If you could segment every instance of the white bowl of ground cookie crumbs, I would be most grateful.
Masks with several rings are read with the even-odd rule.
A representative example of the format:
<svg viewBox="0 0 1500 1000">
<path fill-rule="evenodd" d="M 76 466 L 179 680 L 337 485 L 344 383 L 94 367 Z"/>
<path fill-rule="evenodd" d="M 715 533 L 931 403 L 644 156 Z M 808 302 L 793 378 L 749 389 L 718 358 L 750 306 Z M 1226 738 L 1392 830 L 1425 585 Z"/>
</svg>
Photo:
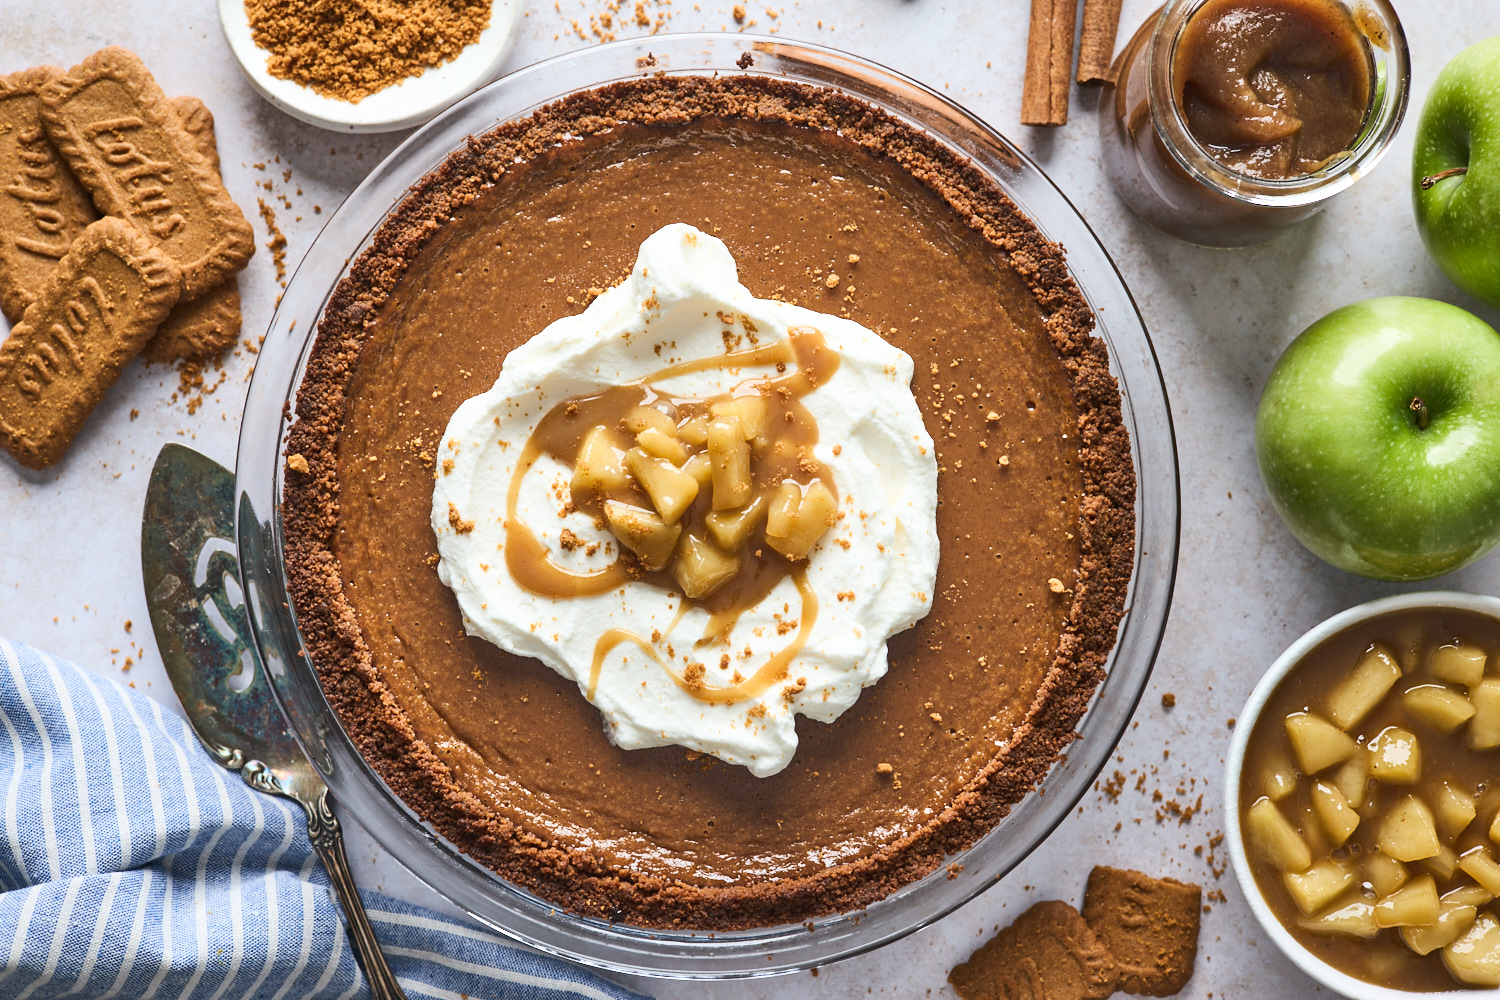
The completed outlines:
<svg viewBox="0 0 1500 1000">
<path fill-rule="evenodd" d="M 384 132 L 420 125 L 448 106 L 495 79 L 513 46 L 520 15 L 518 0 L 252 0 L 219 0 L 219 17 L 227 41 L 254 88 L 280 110 L 306 123 L 336 131 Z"/>
</svg>

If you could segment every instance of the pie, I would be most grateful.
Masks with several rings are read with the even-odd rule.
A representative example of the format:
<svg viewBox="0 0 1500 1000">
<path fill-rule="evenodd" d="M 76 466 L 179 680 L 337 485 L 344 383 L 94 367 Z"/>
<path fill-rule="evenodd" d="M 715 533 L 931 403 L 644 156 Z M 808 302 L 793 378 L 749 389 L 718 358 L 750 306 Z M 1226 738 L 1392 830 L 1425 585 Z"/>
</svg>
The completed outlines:
<svg viewBox="0 0 1500 1000">
<path fill-rule="evenodd" d="M 1072 738 L 1113 647 L 1134 559 L 1135 480 L 1117 383 L 1059 248 L 974 166 L 929 136 L 840 91 L 751 76 L 642 78 L 577 93 L 471 140 L 412 188 L 328 300 L 297 398 L 282 499 L 287 568 L 297 620 L 327 696 L 373 770 L 442 836 L 501 876 L 570 911 L 643 926 L 721 930 L 781 924 L 863 907 L 934 871 L 986 833 L 1042 779 Z M 678 221 L 724 240 L 752 292 L 858 320 L 915 359 L 914 393 L 937 451 L 940 559 L 930 614 L 889 641 L 890 672 L 832 724 L 798 719 L 799 748 L 790 766 L 767 778 L 677 746 L 619 750 L 576 685 L 541 665 L 466 634 L 455 596 L 439 579 L 430 510 L 443 430 L 458 404 L 492 385 L 508 352 L 627 276 L 645 237 Z"/>
</svg>

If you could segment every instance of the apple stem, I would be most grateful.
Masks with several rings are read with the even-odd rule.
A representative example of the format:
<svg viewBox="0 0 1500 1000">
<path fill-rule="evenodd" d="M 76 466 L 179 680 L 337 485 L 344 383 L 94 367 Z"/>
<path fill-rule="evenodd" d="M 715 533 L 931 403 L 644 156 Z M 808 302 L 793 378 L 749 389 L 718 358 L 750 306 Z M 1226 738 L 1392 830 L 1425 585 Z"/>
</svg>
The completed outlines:
<svg viewBox="0 0 1500 1000">
<path fill-rule="evenodd" d="M 1467 172 L 1467 166 L 1461 166 L 1441 171 L 1432 175 L 1424 176 L 1420 182 L 1421 190 L 1428 190 L 1440 181 L 1449 177 L 1462 175 Z"/>
<path fill-rule="evenodd" d="M 1423 400 L 1419 397 L 1414 397 L 1409 406 L 1410 410 L 1417 415 L 1417 425 L 1420 431 L 1427 429 L 1430 419 L 1428 408 Z"/>
</svg>

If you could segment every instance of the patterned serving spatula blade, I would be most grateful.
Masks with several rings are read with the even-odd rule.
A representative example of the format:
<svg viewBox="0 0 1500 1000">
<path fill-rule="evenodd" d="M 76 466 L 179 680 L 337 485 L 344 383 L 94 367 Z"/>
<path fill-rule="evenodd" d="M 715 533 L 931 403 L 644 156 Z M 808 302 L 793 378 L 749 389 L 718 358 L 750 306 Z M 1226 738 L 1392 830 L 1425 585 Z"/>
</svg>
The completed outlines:
<svg viewBox="0 0 1500 1000">
<path fill-rule="evenodd" d="M 142 526 L 142 569 L 151 622 L 167 674 L 201 743 L 222 766 L 239 773 L 252 788 L 293 799 L 305 808 L 309 837 L 328 871 L 348 919 L 351 940 L 376 1000 L 405 997 L 382 955 L 348 867 L 340 826 L 332 811 L 327 788 L 288 729 L 252 643 L 234 543 L 234 474 L 194 450 L 169 442 L 160 452 L 149 481 Z"/>
</svg>

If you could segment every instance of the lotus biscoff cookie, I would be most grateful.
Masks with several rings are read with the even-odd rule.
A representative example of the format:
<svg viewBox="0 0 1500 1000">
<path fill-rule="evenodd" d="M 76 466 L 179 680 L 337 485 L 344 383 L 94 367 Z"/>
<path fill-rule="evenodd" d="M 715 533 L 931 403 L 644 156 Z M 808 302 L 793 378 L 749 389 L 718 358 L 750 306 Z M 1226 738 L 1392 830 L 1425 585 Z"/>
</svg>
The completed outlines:
<svg viewBox="0 0 1500 1000">
<path fill-rule="evenodd" d="M 89 195 L 60 158 L 45 133 L 39 113 L 38 90 L 63 73 L 55 67 L 40 67 L 0 77 L 0 311 L 15 324 L 80 233 L 98 217 Z"/>
<path fill-rule="evenodd" d="M 181 359 L 197 359 L 215 356 L 237 340 L 242 324 L 238 278 L 232 275 L 226 282 L 197 299 L 189 302 L 178 302 L 140 352 L 145 360 L 156 363 L 168 363 Z"/>
<path fill-rule="evenodd" d="M 173 108 L 140 59 L 126 49 L 103 48 L 40 90 L 41 114 L 50 139 L 103 213 L 126 219 L 152 238 L 180 267 L 185 301 L 197 298 L 243 267 L 254 251 L 253 231 L 196 143 L 180 123 Z"/>
<path fill-rule="evenodd" d="M 231 274 L 225 282 L 195 300 L 179 302 L 140 353 L 149 362 L 165 363 L 184 358 L 204 358 L 216 355 L 237 340 L 242 326 L 238 278 Z M 219 161 L 213 115 L 200 99 L 190 96 L 172 98 L 170 104 L 186 132 L 191 136 L 202 155 L 208 159 L 216 177 L 219 173 Z"/>
<path fill-rule="evenodd" d="M 1162 997 L 1178 994 L 1193 974 L 1200 925 L 1201 887 L 1169 878 L 1155 879 L 1138 872 L 1096 865 L 1089 876 L 1082 913 L 1085 920 L 1119 964 L 1121 990 L 1131 993 Z"/>
<path fill-rule="evenodd" d="M 1103 1000 L 1114 992 L 1118 981 L 1115 961 L 1074 907 L 1057 900 L 1036 903 L 949 973 L 949 981 L 962 1000 Z"/>
<path fill-rule="evenodd" d="M 60 262 L 0 349 L 0 444 L 25 466 L 41 470 L 58 460 L 124 366 L 137 354 L 178 298 L 182 279 L 173 260 L 131 225 L 116 218 L 104 218 L 87 227 Z"/>
</svg>

